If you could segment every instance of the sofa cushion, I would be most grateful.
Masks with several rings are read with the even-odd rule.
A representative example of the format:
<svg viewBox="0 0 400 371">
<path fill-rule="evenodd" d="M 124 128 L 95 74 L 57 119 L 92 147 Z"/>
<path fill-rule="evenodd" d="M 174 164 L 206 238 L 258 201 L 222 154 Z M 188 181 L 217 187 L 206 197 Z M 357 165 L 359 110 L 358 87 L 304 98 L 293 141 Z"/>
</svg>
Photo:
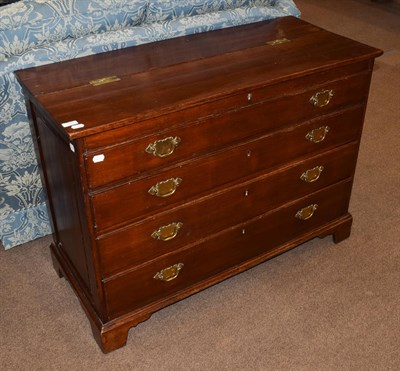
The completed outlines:
<svg viewBox="0 0 400 371">
<path fill-rule="evenodd" d="M 252 6 L 273 6 L 276 0 L 183 0 L 179 1 L 171 0 L 150 0 L 148 6 L 145 22 L 148 23 L 170 20 L 176 18 L 180 18 L 188 16 L 194 16 L 219 11 Z"/>
<path fill-rule="evenodd" d="M 0 8 L 0 60 L 12 55 L 18 55 L 36 46 L 65 39 L 69 37 L 81 37 L 85 35 L 133 26 L 140 23 L 143 19 L 147 5 L 145 1 L 139 0 L 25 0 Z"/>
</svg>

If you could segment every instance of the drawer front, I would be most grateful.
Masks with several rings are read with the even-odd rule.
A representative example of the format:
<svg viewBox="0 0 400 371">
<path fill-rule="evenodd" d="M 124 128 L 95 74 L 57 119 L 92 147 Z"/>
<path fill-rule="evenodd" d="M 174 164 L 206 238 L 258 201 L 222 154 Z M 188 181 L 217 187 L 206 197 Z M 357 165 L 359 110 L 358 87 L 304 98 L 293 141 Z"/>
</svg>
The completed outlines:
<svg viewBox="0 0 400 371">
<path fill-rule="evenodd" d="M 92 152 L 85 157 L 89 186 L 93 188 L 139 175 L 143 172 L 166 166 L 231 144 L 244 139 L 304 121 L 333 111 L 343 106 L 361 103 L 365 100 L 365 92 L 368 91 L 369 76 L 364 74 L 327 84 L 322 88 L 316 88 L 292 95 L 288 95 L 275 100 L 247 107 L 185 126 L 163 131 L 162 133 L 97 151 Z M 333 97 L 324 96 L 329 102 L 323 106 L 314 105 L 312 98 L 322 92 L 332 92 Z"/>
<path fill-rule="evenodd" d="M 152 176 L 136 181 L 93 195 L 92 199 L 95 221 L 98 234 L 115 226 L 120 226 L 128 224 L 136 218 L 141 218 L 146 214 L 171 208 L 179 202 L 186 202 L 191 198 L 206 194 L 239 179 L 309 154 L 316 153 L 325 149 L 350 141 L 358 139 L 362 124 L 363 110 L 361 107 L 346 112 L 342 115 L 327 117 L 279 132 L 206 157 L 196 159 L 182 166 L 175 167 Z M 317 135 L 318 143 L 313 142 L 306 138 L 315 130 L 320 131 L 321 126 L 330 128 L 323 140 Z M 148 190 L 158 188 L 162 188 L 162 195 L 171 194 L 167 197 L 160 197 L 150 194 Z"/>
<path fill-rule="evenodd" d="M 315 228 L 346 214 L 351 190 L 351 181 L 345 181 L 296 201 L 246 223 L 224 231 L 185 250 L 174 253 L 123 275 L 116 276 L 104 282 L 107 305 L 110 318 L 114 318 L 177 292 L 257 256 L 272 250 L 283 244 L 299 237 Z M 308 211 L 312 205 L 318 205 L 313 214 Z M 303 220 L 298 217 L 299 213 L 308 218 Z"/>
<path fill-rule="evenodd" d="M 353 176 L 358 150 L 358 143 L 354 143 L 292 165 L 286 168 L 255 179 L 196 202 L 182 206 L 139 222 L 127 228 L 100 237 L 97 241 L 98 245 L 103 275 L 107 277 L 126 269 L 172 252 L 206 236 L 235 225 L 275 208 L 291 200 L 295 199 L 342 180 Z"/>
<path fill-rule="evenodd" d="M 113 128 L 104 132 L 91 135 L 85 137 L 85 148 L 90 152 L 119 143 L 124 143 L 130 139 L 137 138 L 163 131 L 170 128 L 197 121 L 201 118 L 211 117 L 216 115 L 252 104 L 256 104 L 288 95 L 288 93 L 295 95 L 312 88 L 325 87 L 333 81 L 341 81 L 352 76 L 361 75 L 366 75 L 370 80 L 371 73 L 369 61 L 361 61 L 356 63 L 318 72 L 308 75 L 293 79 L 286 80 L 272 85 L 261 86 L 263 82 L 259 82 L 259 87 L 254 89 L 250 87 L 240 91 L 228 97 L 217 97 L 212 101 L 206 101 L 192 107 L 174 110 L 173 112 L 167 113 L 148 119 L 143 118 L 134 120 L 134 124 L 130 124 L 126 123 L 122 126 Z M 249 102 L 248 93 L 252 93 L 252 98 Z M 363 98 L 366 100 L 367 90 Z"/>
</svg>

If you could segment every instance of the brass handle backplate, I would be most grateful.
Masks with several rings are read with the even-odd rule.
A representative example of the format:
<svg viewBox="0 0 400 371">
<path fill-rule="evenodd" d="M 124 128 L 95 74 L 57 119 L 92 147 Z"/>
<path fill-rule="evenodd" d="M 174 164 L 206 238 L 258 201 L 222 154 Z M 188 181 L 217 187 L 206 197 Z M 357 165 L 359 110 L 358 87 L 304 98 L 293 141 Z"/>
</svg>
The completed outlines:
<svg viewBox="0 0 400 371">
<path fill-rule="evenodd" d="M 148 191 L 149 194 L 159 197 L 166 197 L 170 196 L 175 193 L 176 190 L 179 185 L 182 181 L 182 179 L 180 178 L 173 178 L 163 181 L 162 181 L 151 187 Z"/>
<path fill-rule="evenodd" d="M 329 104 L 334 95 L 334 91 L 332 90 L 323 90 L 314 94 L 310 99 L 310 103 L 314 105 L 316 107 L 323 107 Z"/>
<path fill-rule="evenodd" d="M 300 179 L 308 183 L 311 183 L 316 181 L 320 178 L 321 174 L 324 169 L 324 167 L 322 166 L 317 166 L 312 169 L 310 169 L 302 173 L 302 174 L 300 177 Z"/>
<path fill-rule="evenodd" d="M 330 128 L 329 126 L 322 126 L 322 127 L 314 129 L 307 133 L 308 134 L 304 137 L 308 140 L 314 143 L 318 143 L 323 141 L 326 137 L 327 133 L 329 132 Z"/>
<path fill-rule="evenodd" d="M 168 241 L 174 239 L 178 234 L 183 225 L 183 223 L 179 222 L 174 222 L 168 225 L 164 226 L 163 226 L 158 229 L 151 234 L 151 237 L 157 240 L 166 241 Z"/>
<path fill-rule="evenodd" d="M 162 157 L 160 158 L 166 157 L 172 154 L 181 141 L 181 138 L 177 137 L 168 137 L 163 139 L 154 142 L 148 145 L 145 151 L 150 154 L 152 154 L 155 156 Z"/>
<path fill-rule="evenodd" d="M 296 213 L 295 217 L 301 220 L 305 220 L 309 219 L 313 216 L 315 211 L 318 207 L 318 205 L 316 204 L 312 204 L 300 210 Z"/>
<path fill-rule="evenodd" d="M 179 274 L 184 265 L 183 263 L 177 263 L 160 271 L 155 274 L 153 278 L 157 280 L 162 280 L 160 281 L 168 282 L 178 277 Z"/>
</svg>

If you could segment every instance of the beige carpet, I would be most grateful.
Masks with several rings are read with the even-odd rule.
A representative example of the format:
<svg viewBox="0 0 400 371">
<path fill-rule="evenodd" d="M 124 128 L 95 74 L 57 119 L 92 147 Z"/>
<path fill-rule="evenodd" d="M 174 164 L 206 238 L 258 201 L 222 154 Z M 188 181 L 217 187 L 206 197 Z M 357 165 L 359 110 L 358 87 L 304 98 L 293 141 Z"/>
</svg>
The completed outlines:
<svg viewBox="0 0 400 371">
<path fill-rule="evenodd" d="M 103 356 L 92 337 L 89 324 L 67 282 L 58 278 L 52 268 L 47 247 L 50 241 L 46 238 L 6 251 L 0 251 L 0 370 L 274 370 L 400 370 L 400 227 L 400 17 L 387 6 L 360 0 L 297 0 L 305 19 L 342 34 L 384 49 L 387 53 L 377 61 L 355 182 L 351 208 L 355 220 L 351 238 L 335 246 L 330 238 L 314 240 L 253 269 L 156 313 L 152 318 L 130 331 L 127 347 Z"/>
</svg>

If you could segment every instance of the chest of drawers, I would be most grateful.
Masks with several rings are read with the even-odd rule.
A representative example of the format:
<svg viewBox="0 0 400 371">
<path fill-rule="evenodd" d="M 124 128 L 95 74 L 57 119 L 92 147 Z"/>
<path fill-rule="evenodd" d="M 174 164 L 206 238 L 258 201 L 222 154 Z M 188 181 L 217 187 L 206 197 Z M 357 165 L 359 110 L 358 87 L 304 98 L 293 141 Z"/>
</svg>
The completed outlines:
<svg viewBox="0 0 400 371">
<path fill-rule="evenodd" d="M 313 238 L 333 235 L 336 243 L 349 237 L 352 219 L 348 209 L 374 59 L 380 54 L 378 50 L 333 34 L 295 18 L 281 19 L 154 43 L 17 72 L 17 76 L 25 91 L 37 152 L 48 197 L 54 234 L 51 252 L 56 270 L 71 283 L 91 323 L 94 335 L 104 352 L 108 352 L 126 344 L 128 330 L 160 309 Z"/>
</svg>

